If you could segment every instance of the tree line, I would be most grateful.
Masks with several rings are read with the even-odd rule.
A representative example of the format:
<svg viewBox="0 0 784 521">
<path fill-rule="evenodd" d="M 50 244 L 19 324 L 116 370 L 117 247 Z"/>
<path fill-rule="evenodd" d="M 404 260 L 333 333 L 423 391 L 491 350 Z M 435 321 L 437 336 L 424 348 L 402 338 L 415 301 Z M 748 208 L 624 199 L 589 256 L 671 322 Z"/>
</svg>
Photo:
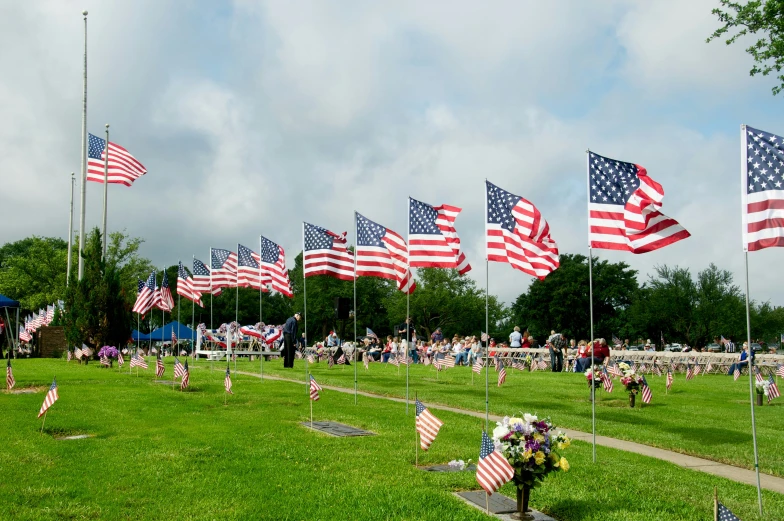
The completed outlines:
<svg viewBox="0 0 784 521">
<path fill-rule="evenodd" d="M 0 246 L 0 292 L 20 301 L 27 314 L 62 298 L 68 312 L 56 322 L 65 326 L 70 343 L 121 345 L 127 341 L 133 328 L 144 333 L 178 318 L 184 324 L 218 326 L 236 319 L 242 324 L 254 324 L 260 320 L 268 324 L 282 324 L 294 311 L 305 311 L 302 253 L 296 256 L 290 273 L 294 294 L 293 300 L 276 293 L 266 293 L 259 299 L 259 291 L 247 288 L 224 288 L 220 296 L 203 295 L 204 308 L 176 296 L 177 264 L 165 267 L 175 304 L 172 312 L 153 311 L 141 321 L 130 311 L 136 298 L 138 279 L 145 280 L 155 266 L 138 252 L 144 240 L 119 232 L 110 234 L 106 260 L 101 258 L 101 234 L 96 228 L 88 235 L 83 254 L 85 271 L 82 281 L 76 281 L 77 245 L 74 249 L 72 282 L 66 291 L 67 244 L 59 238 L 31 237 Z M 735 339 L 745 338 L 745 299 L 729 272 L 712 265 L 694 275 L 685 268 L 658 265 L 641 285 L 637 272 L 624 263 L 593 259 L 594 337 L 647 338 L 702 346 L 721 335 Z M 480 335 L 485 329 L 485 292 L 472 278 L 460 276 L 455 270 L 421 269 L 416 272 L 417 288 L 408 301 L 391 280 L 366 277 L 357 279 L 356 303 L 357 333 L 362 337 L 368 327 L 381 337 L 393 334 L 409 314 L 421 337 L 428 337 L 438 327 L 447 335 Z M 506 339 L 515 325 L 527 330 L 542 343 L 554 328 L 571 338 L 588 339 L 590 334 L 588 264 L 584 255 L 562 254 L 560 267 L 542 281 L 536 280 L 508 307 L 494 295 L 487 296 L 490 337 Z M 354 283 L 323 276 L 307 278 L 307 334 L 310 342 L 321 340 L 333 329 L 345 340 L 353 337 L 354 320 L 337 320 L 335 312 L 336 297 L 354 299 Z M 764 302 L 751 305 L 752 336 L 771 340 L 784 331 L 784 309 Z"/>
</svg>

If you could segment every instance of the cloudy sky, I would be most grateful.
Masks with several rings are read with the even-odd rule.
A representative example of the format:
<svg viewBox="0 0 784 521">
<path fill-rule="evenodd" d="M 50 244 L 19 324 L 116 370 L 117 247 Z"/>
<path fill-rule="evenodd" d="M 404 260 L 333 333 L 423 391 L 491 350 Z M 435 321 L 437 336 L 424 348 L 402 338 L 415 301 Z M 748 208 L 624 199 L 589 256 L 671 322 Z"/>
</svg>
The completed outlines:
<svg viewBox="0 0 784 521">
<path fill-rule="evenodd" d="M 82 9 L 89 9 L 88 131 L 99 135 L 110 122 L 112 140 L 128 148 L 149 170 L 133 187 L 110 186 L 109 228 L 146 238 L 142 253 L 159 265 L 207 257 L 210 246 L 234 249 L 238 242 L 254 248 L 260 233 L 280 243 L 288 253 L 290 267 L 301 246 L 302 220 L 353 236 L 353 209 L 405 235 L 407 195 L 432 204 L 448 203 L 464 208 L 456 223 L 476 279 L 484 286 L 483 207 L 485 178 L 539 206 L 562 252 L 587 254 L 586 150 L 643 165 L 665 189 L 664 211 L 681 222 L 693 237 L 660 251 L 637 256 L 596 250 L 600 257 L 627 262 L 645 278 L 654 265 L 667 263 L 702 270 L 712 262 L 732 271 L 741 285 L 744 267 L 740 233 L 739 124 L 744 123 L 783 135 L 782 99 L 771 96 L 772 78 L 749 78 L 751 59 L 740 46 L 704 42 L 718 24 L 711 12 L 719 0 L 598 1 L 382 2 L 346 1 L 80 1 L 0 2 L 0 57 L 4 73 L 0 86 L 0 163 L 3 185 L 0 201 L 6 220 L 0 230 L 0 242 L 14 241 L 32 234 L 67 237 L 70 172 L 79 170 L 82 81 Z M 752 298 L 784 306 L 780 274 L 784 251 L 771 249 L 750 255 Z M 502 264 L 490 265 L 490 291 L 509 302 L 528 287 L 531 278 Z M 87 226 L 101 224 L 102 184 L 87 183 Z"/>
</svg>

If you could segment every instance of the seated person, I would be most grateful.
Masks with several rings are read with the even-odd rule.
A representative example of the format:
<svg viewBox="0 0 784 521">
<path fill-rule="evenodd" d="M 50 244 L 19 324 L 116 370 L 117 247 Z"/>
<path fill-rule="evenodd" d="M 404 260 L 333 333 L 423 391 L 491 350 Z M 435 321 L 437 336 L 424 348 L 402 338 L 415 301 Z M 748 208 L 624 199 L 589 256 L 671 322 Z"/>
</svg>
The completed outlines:
<svg viewBox="0 0 784 521">
<path fill-rule="evenodd" d="M 391 335 L 387 336 L 387 341 L 383 350 L 381 354 L 381 362 L 384 363 L 388 362 L 391 352 L 392 345 L 393 339 Z"/>
<path fill-rule="evenodd" d="M 463 365 L 467 364 L 467 353 L 465 350 L 462 340 L 458 339 L 456 343 L 455 341 L 452 346 L 452 352 L 455 359 L 455 365 Z"/>
<path fill-rule="evenodd" d="M 739 361 L 735 363 L 730 366 L 728 371 L 728 375 L 733 375 L 736 369 L 739 371 L 748 366 L 748 362 L 749 352 L 748 343 L 744 341 L 742 351 L 739 358 Z M 751 357 L 753 362 L 754 354 L 752 353 Z"/>
</svg>

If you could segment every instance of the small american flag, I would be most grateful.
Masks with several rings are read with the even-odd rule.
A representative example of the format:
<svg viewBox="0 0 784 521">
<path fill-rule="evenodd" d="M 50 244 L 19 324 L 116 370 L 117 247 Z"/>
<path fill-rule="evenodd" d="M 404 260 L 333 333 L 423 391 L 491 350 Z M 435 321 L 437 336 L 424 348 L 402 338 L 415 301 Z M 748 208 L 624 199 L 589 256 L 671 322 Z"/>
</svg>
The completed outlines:
<svg viewBox="0 0 784 521">
<path fill-rule="evenodd" d="M 47 410 L 59 399 L 58 388 L 55 377 L 52 383 L 49 390 L 46 395 L 38 415 L 39 418 L 46 413 Z"/>
<path fill-rule="evenodd" d="M 415 290 L 416 285 L 407 264 L 408 250 L 406 242 L 399 234 L 355 212 L 357 230 L 356 263 L 356 277 L 366 276 L 377 277 L 394 280 L 399 290 L 405 293 L 411 293 Z"/>
<path fill-rule="evenodd" d="M 122 352 L 118 352 L 118 364 L 121 368 L 124 364 L 124 358 L 122 354 Z"/>
<path fill-rule="evenodd" d="M 183 374 L 181 382 L 181 390 L 187 388 L 189 385 L 189 375 L 188 360 L 186 360 L 183 370 Z"/>
<path fill-rule="evenodd" d="M 301 359 L 303 358 L 303 354 L 299 351 L 295 351 L 295 359 Z"/>
<path fill-rule="evenodd" d="M 391 364 L 399 367 L 400 363 L 397 356 L 391 356 L 388 361 Z"/>
<path fill-rule="evenodd" d="M 759 369 L 756 367 L 753 368 L 755 376 L 755 379 L 757 383 L 762 384 L 764 380 Z"/>
<path fill-rule="evenodd" d="M 613 392 L 614 386 L 612 379 L 605 368 L 600 375 L 600 378 L 603 384 L 603 387 L 606 392 L 611 393 Z"/>
<path fill-rule="evenodd" d="M 109 141 L 107 167 L 107 180 L 109 184 L 121 184 L 128 186 L 147 172 L 146 168 L 123 147 Z M 104 171 L 106 140 L 92 134 L 88 134 L 88 149 L 87 180 L 100 183 L 104 183 Z"/>
<path fill-rule="evenodd" d="M 700 374 L 702 368 L 701 367 L 698 363 L 694 367 L 694 376 L 696 376 Z"/>
<path fill-rule="evenodd" d="M 644 372 L 647 371 L 647 365 L 644 363 L 642 363 L 639 370 L 640 372 Z"/>
<path fill-rule="evenodd" d="M 184 376 L 184 367 L 177 357 L 175 357 L 174 368 L 174 379 Z"/>
<path fill-rule="evenodd" d="M 303 226 L 304 242 L 304 276 L 326 275 L 343 280 L 354 280 L 354 257 L 347 249 L 346 233 L 339 234 L 305 222 Z"/>
<path fill-rule="evenodd" d="M 496 451 L 493 442 L 486 432 L 483 431 L 476 477 L 477 481 L 484 490 L 489 494 L 496 492 L 500 487 L 509 481 L 514 477 L 514 469 L 500 452 Z"/>
<path fill-rule="evenodd" d="M 441 365 L 445 368 L 454 368 L 455 366 L 455 358 L 450 355 L 446 355 L 442 360 Z"/>
<path fill-rule="evenodd" d="M 498 387 L 499 387 L 505 382 L 507 374 L 505 366 L 503 361 L 501 361 L 500 364 L 500 369 L 498 372 Z"/>
<path fill-rule="evenodd" d="M 328 356 L 328 367 L 331 369 L 335 363 L 334 358 L 331 353 Z"/>
<path fill-rule="evenodd" d="M 310 399 L 313 401 L 318 401 L 320 398 L 319 391 L 323 390 L 316 382 L 312 375 L 310 375 Z"/>
<path fill-rule="evenodd" d="M 74 349 L 74 358 L 79 359 L 83 356 L 83 353 L 81 349 L 82 348 L 76 347 Z"/>
<path fill-rule="evenodd" d="M 588 152 L 590 246 L 594 248 L 629 251 L 635 253 L 643 253 L 659 249 L 691 236 L 677 221 L 668 217 L 660 212 L 664 195 L 663 187 L 649 177 L 645 168 L 635 164 L 615 160 Z"/>
<path fill-rule="evenodd" d="M 68 349 L 67 352 L 67 362 L 69 362 L 71 361 L 73 357 L 72 353 L 70 349 Z"/>
<path fill-rule="evenodd" d="M 230 375 L 230 370 L 228 366 L 227 367 L 224 380 L 224 385 L 225 391 L 229 394 L 233 394 L 232 389 L 232 381 Z"/>
<path fill-rule="evenodd" d="M 653 364 L 653 371 L 658 377 L 662 376 L 662 374 L 661 370 L 658 365 Z"/>
<path fill-rule="evenodd" d="M 148 369 L 148 365 L 145 359 L 139 355 L 135 354 L 131 359 L 130 367 L 140 367 L 143 369 Z"/>
<path fill-rule="evenodd" d="M 742 148 L 742 191 L 742 207 L 743 241 L 744 251 L 755 251 L 771 247 L 784 247 L 784 228 L 781 223 L 781 210 L 784 206 L 784 191 L 782 187 L 783 176 L 780 172 L 784 159 L 784 138 L 767 132 L 745 126 L 741 128 Z"/>
<path fill-rule="evenodd" d="M 780 365 L 777 365 L 776 373 L 775 374 L 780 377 L 784 378 L 784 365 L 782 364 L 778 364 Z"/>
<path fill-rule="evenodd" d="M 315 363 L 315 359 L 313 354 L 309 354 L 308 356 L 307 354 L 307 360 L 309 364 L 313 364 Z"/>
<path fill-rule="evenodd" d="M 478 356 L 475 362 L 472 367 L 472 370 L 474 373 L 481 374 L 484 364 L 483 358 L 479 357 Z"/>
<path fill-rule="evenodd" d="M 341 354 L 341 356 L 337 359 L 336 363 L 339 365 L 344 365 L 346 362 L 345 354 Z"/>
<path fill-rule="evenodd" d="M 772 399 L 780 397 L 780 394 L 776 383 L 772 375 L 768 378 L 769 386 L 768 401 L 769 403 Z"/>
<path fill-rule="evenodd" d="M 523 372 L 526 368 L 524 361 L 518 360 L 514 360 L 512 364 L 512 367 Z"/>
<path fill-rule="evenodd" d="M 160 357 L 160 355 L 158 355 L 156 359 L 156 376 L 157 378 L 161 378 L 165 372 L 165 367 Z"/>
<path fill-rule="evenodd" d="M 712 362 L 709 362 L 705 369 L 705 373 L 709 373 L 713 370 L 713 366 Z"/>
<path fill-rule="evenodd" d="M 686 380 L 690 380 L 694 378 L 695 374 L 695 367 L 690 364 L 689 363 L 687 370 L 686 376 Z"/>
<path fill-rule="evenodd" d="M 428 355 L 424 355 L 423 359 L 423 363 L 425 366 L 429 366 L 432 363 L 431 356 Z"/>
<path fill-rule="evenodd" d="M 99 359 L 101 365 L 106 366 L 110 366 L 110 362 L 108 357 L 104 355 L 102 355 Z"/>
<path fill-rule="evenodd" d="M 363 356 L 363 360 L 364 366 L 366 370 L 369 370 L 369 358 L 370 358 L 367 353 L 364 353 Z"/>
<path fill-rule="evenodd" d="M 542 370 L 546 370 L 548 366 L 546 361 L 545 361 L 542 359 L 540 359 L 539 362 L 539 369 Z"/>
<path fill-rule="evenodd" d="M 740 368 L 736 366 L 736 367 L 733 373 L 734 381 L 737 381 L 741 374 Z"/>
<path fill-rule="evenodd" d="M 674 379 L 672 371 L 668 368 L 666 386 L 666 387 L 668 391 L 671 387 Z"/>
<path fill-rule="evenodd" d="M 718 505 L 717 516 L 717 521 L 742 521 L 738 517 L 733 514 L 729 509 L 719 502 L 718 501 L 717 507 Z"/>
<path fill-rule="evenodd" d="M 434 358 L 432 363 L 433 367 L 435 367 L 437 371 L 441 371 L 443 368 L 443 363 L 442 359 L 436 358 Z"/>
<path fill-rule="evenodd" d="M 460 247 L 460 240 L 454 226 L 455 219 L 463 209 L 445 204 L 437 207 L 432 206 L 409 197 L 409 267 L 424 267 L 453 268 L 457 269 L 461 275 L 472 269 Z"/>
<path fill-rule="evenodd" d="M 403 365 L 410 365 L 412 362 L 412 358 L 407 356 L 401 355 L 400 354 L 399 359 L 400 363 Z"/>
<path fill-rule="evenodd" d="M 642 401 L 647 404 L 650 403 L 652 397 L 652 393 L 647 381 L 643 375 L 642 380 L 641 388 L 642 392 Z"/>
<path fill-rule="evenodd" d="M 7 361 L 6 380 L 7 389 L 10 390 L 15 386 L 15 380 L 13 374 L 11 363 L 10 352 L 9 357 Z"/>
<path fill-rule="evenodd" d="M 495 369 L 497 372 L 500 371 L 501 365 L 500 353 L 496 353 L 493 360 Z"/>
<path fill-rule="evenodd" d="M 415 403 L 416 407 L 416 429 L 419 434 L 420 440 L 420 445 L 423 450 L 427 451 L 437 435 L 443 422 L 436 417 L 417 399 Z"/>
</svg>

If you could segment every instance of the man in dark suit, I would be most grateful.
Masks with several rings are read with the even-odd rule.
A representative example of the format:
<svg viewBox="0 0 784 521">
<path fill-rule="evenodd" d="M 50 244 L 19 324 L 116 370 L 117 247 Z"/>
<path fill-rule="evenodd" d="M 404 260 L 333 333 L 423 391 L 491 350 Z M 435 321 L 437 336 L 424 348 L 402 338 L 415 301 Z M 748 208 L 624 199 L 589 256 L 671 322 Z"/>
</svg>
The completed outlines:
<svg viewBox="0 0 784 521">
<path fill-rule="evenodd" d="M 284 362 L 284 368 L 293 368 L 294 366 L 295 347 L 294 343 L 296 342 L 298 330 L 298 322 L 301 318 L 301 314 L 298 312 L 292 317 L 288 318 L 283 328 L 284 346 L 283 352 Z"/>
</svg>

